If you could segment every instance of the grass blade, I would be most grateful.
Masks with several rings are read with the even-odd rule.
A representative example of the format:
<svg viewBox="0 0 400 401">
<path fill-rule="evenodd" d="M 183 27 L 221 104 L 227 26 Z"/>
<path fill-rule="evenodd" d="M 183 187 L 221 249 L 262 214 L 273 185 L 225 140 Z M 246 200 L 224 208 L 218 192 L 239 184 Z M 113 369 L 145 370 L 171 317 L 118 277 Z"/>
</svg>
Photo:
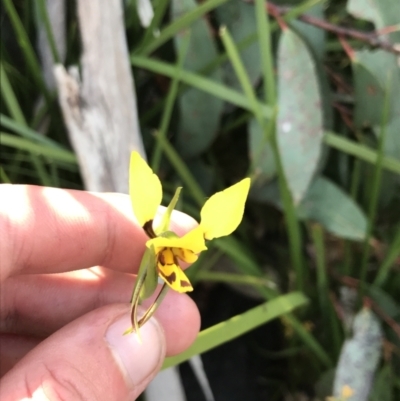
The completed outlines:
<svg viewBox="0 0 400 401">
<path fill-rule="evenodd" d="M 271 28 L 268 13 L 266 12 L 267 2 L 263 0 L 255 0 L 255 10 L 257 21 L 257 28 L 259 45 L 261 58 L 262 70 L 264 81 L 263 87 L 264 89 L 264 100 L 272 107 L 274 107 L 276 103 L 276 86 L 272 53 L 271 42 Z"/>
<path fill-rule="evenodd" d="M 167 96 L 166 103 L 162 117 L 160 126 L 157 137 L 157 141 L 156 145 L 151 162 L 151 166 L 153 171 L 157 172 L 159 168 L 161 158 L 162 150 L 162 146 L 160 140 L 161 137 L 165 142 L 167 132 L 171 117 L 178 90 L 180 74 L 186 55 L 190 41 L 190 35 L 184 36 L 184 41 L 178 56 L 178 60 L 176 68 L 177 72 L 173 80 Z"/>
<path fill-rule="evenodd" d="M 378 143 L 377 159 L 373 175 L 369 199 L 368 212 L 368 219 L 367 234 L 364 243 L 360 269 L 360 276 L 361 290 L 359 294 L 361 298 L 363 291 L 363 286 L 364 286 L 367 274 L 368 259 L 370 254 L 370 241 L 374 226 L 379 196 L 379 192 L 381 183 L 383 155 L 386 136 L 386 130 L 389 112 L 389 96 L 386 94 L 382 115 L 381 129 L 380 131 Z M 385 92 L 389 94 L 389 91 Z"/>
<path fill-rule="evenodd" d="M 393 265 L 396 260 L 400 255 L 400 225 L 399 225 L 394 239 L 389 248 L 385 258 L 382 263 L 380 267 L 376 279 L 375 277 L 374 285 L 378 286 L 382 286 L 386 281 L 388 277 L 390 269 Z"/>
<path fill-rule="evenodd" d="M 183 15 L 180 19 L 176 20 L 169 25 L 160 32 L 159 36 L 152 41 L 145 47 L 143 49 L 139 49 L 138 54 L 143 55 L 148 55 L 154 51 L 163 44 L 170 39 L 176 34 L 205 14 L 210 11 L 227 1 L 228 0 L 208 0 L 203 3 L 193 10 Z"/>
<path fill-rule="evenodd" d="M 26 139 L 17 137 L 0 131 L 2 145 L 6 146 L 27 151 L 35 155 L 41 155 L 49 158 L 54 160 L 66 163 L 77 164 L 77 160 L 75 155 L 73 153 L 63 149 L 50 147 L 35 143 Z"/>
<path fill-rule="evenodd" d="M 4 68 L 3 63 L 0 62 L 0 83 L 1 81 L 0 89 L 4 100 L 7 106 L 8 111 L 13 119 L 20 124 L 26 125 L 26 120 L 11 85 L 6 72 Z"/>
<path fill-rule="evenodd" d="M 301 293 L 296 292 L 290 294 L 284 295 L 267 302 L 248 311 L 202 331 L 194 343 L 185 352 L 173 357 L 166 358 L 163 365 L 163 369 L 179 364 L 189 359 L 194 355 L 200 354 L 205 352 L 229 341 L 255 328 L 306 304 L 309 300 Z"/>
<path fill-rule="evenodd" d="M 140 54 L 143 49 L 151 42 L 156 31 L 159 27 L 161 23 L 167 9 L 170 0 L 158 0 L 154 5 L 154 16 L 141 41 L 137 48 L 137 53 Z"/>
<path fill-rule="evenodd" d="M 22 50 L 25 59 L 31 73 L 37 85 L 40 89 L 46 100 L 50 104 L 51 102 L 51 97 L 49 92 L 45 84 L 42 74 L 40 65 L 37 59 L 33 48 L 30 42 L 29 38 L 21 21 L 16 10 L 12 0 L 3 0 L 4 6 L 8 14 L 12 24 L 19 44 Z"/>
<path fill-rule="evenodd" d="M 378 160 L 378 152 L 364 145 L 358 144 L 355 142 L 343 137 L 336 133 L 327 131 L 324 136 L 324 142 L 328 145 L 343 152 L 356 157 L 367 162 L 375 165 Z M 382 159 L 381 163 L 383 167 L 387 170 L 395 173 L 400 174 L 400 162 L 394 158 L 381 155 Z"/>
<path fill-rule="evenodd" d="M 63 149 L 58 143 L 40 134 L 29 127 L 23 123 L 14 120 L 3 114 L 0 114 L 0 125 L 19 135 L 36 143 L 39 144 L 58 149 Z"/>
<path fill-rule="evenodd" d="M 262 109 L 261 108 L 245 68 L 242 62 L 237 48 L 227 28 L 223 26 L 220 30 L 220 37 L 222 41 L 229 58 L 235 71 L 237 77 L 246 96 L 251 107 L 252 111 L 256 117 L 261 127 L 265 126 Z"/>
<path fill-rule="evenodd" d="M 8 176 L 4 170 L 2 166 L 0 166 L 0 181 L 3 183 L 11 183 L 11 181 Z"/>
<path fill-rule="evenodd" d="M 204 77 L 200 75 L 183 70 L 179 71 L 179 78 L 184 83 L 211 94 L 239 107 L 243 108 L 247 110 L 253 111 L 253 107 L 246 96 L 226 86 Z M 177 75 L 176 66 L 163 62 L 152 60 L 145 57 L 135 55 L 131 57 L 131 62 L 134 66 L 138 67 L 173 78 Z M 267 118 L 272 116 L 272 109 L 265 104 L 261 104 L 263 115 Z"/>
<path fill-rule="evenodd" d="M 204 204 L 205 196 L 202 190 L 188 169 L 186 165 L 179 155 L 166 138 L 159 135 L 157 135 L 157 139 L 166 155 L 178 174 L 189 190 L 194 200 L 201 206 Z"/>
</svg>

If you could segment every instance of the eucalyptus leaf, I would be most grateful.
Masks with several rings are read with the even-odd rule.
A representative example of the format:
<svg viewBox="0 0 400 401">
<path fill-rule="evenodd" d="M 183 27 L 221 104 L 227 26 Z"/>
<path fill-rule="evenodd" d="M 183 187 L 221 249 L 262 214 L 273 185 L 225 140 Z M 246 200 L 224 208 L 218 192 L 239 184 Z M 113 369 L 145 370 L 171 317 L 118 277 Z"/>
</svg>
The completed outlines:
<svg viewBox="0 0 400 401">
<path fill-rule="evenodd" d="M 384 148 L 384 154 L 397 159 L 400 160 L 400 107 L 398 116 L 393 117 L 386 127 L 386 134 Z M 380 205 L 383 207 L 389 204 L 395 196 L 399 193 L 400 185 L 400 175 L 385 170 L 382 175 L 380 198 Z M 377 137 L 380 135 L 381 129 L 376 126 L 374 130 Z"/>
<path fill-rule="evenodd" d="M 290 22 L 290 26 L 294 28 L 295 31 L 299 33 L 302 37 L 308 44 L 311 49 L 318 60 L 322 60 L 324 56 L 325 52 L 326 40 L 326 31 L 312 25 L 306 23 L 295 19 Z M 305 14 L 320 19 L 324 19 L 324 15 L 325 5 L 322 1 L 319 4 L 315 4 L 313 7 L 309 8 Z"/>
<path fill-rule="evenodd" d="M 280 209 L 282 209 L 282 203 L 280 197 L 280 192 L 279 185 L 277 179 L 267 182 L 262 182 L 261 180 L 257 180 L 252 186 L 249 193 L 249 198 L 255 201 L 260 202 L 264 202 L 269 203 L 275 206 Z"/>
<path fill-rule="evenodd" d="M 322 104 L 323 108 L 323 114 L 324 128 L 330 130 L 333 126 L 333 112 L 332 105 L 333 103 L 331 89 L 325 68 L 324 62 L 324 58 L 326 50 L 326 31 L 304 22 L 300 20 L 293 19 L 289 24 L 302 38 L 306 42 L 314 57 L 316 69 L 320 86 Z M 322 1 L 309 8 L 305 14 L 320 19 L 324 19 L 325 5 Z M 317 172 L 321 172 L 324 168 L 328 157 L 328 147 L 323 144 L 322 152 L 319 163 L 317 167 Z M 297 0 L 296 4 L 300 4 L 302 2 Z"/>
<path fill-rule="evenodd" d="M 250 158 L 252 166 L 252 169 L 258 180 L 264 181 L 270 181 L 276 174 L 276 165 L 272 147 L 270 143 L 266 138 L 266 134 L 264 129 L 260 125 L 256 118 L 254 118 L 249 121 L 249 134 L 250 154 Z"/>
<path fill-rule="evenodd" d="M 386 127 L 386 137 L 384 149 L 385 155 L 387 155 L 400 160 L 400 107 L 398 116 L 393 117 Z M 380 130 L 376 127 L 375 131 L 378 135 Z M 400 87 L 399 89 L 399 95 L 400 93 Z M 399 177 L 399 175 L 396 176 Z"/>
<path fill-rule="evenodd" d="M 291 193 L 296 204 L 300 202 L 305 195 L 317 168 L 321 155 L 323 136 L 323 116 L 321 99 L 315 63 L 307 47 L 297 34 L 285 28 L 280 39 L 278 51 L 278 95 L 277 138 L 283 166 Z"/>
<path fill-rule="evenodd" d="M 381 50 L 371 51 L 367 50 L 356 51 L 353 63 L 353 69 L 355 84 L 355 123 L 359 126 L 365 122 L 372 126 L 380 126 L 382 118 L 382 106 L 384 103 L 384 99 L 388 96 L 389 111 L 388 116 L 388 124 L 400 114 L 400 98 L 398 95 L 400 92 L 400 68 L 397 62 L 396 56 L 385 51 Z"/>
<path fill-rule="evenodd" d="M 356 57 L 353 63 L 355 86 L 355 124 L 359 127 L 366 125 L 372 127 L 377 137 L 379 136 L 382 130 L 381 125 L 383 110 L 383 104 L 387 103 L 389 106 L 387 123 L 385 127 L 386 134 L 384 148 L 384 155 L 396 158 L 400 160 L 400 82 L 400 67 L 397 62 L 396 56 L 387 52 L 380 50 L 373 51 L 363 50 L 355 53 Z M 380 200 L 380 206 L 385 207 L 390 203 L 398 191 L 400 180 L 399 176 L 385 171 L 382 177 Z M 368 73 L 364 72 L 368 69 Z"/>
<path fill-rule="evenodd" d="M 195 88 L 190 88 L 179 95 L 178 101 L 180 116 L 176 138 L 176 145 L 181 155 L 185 158 L 189 158 L 201 154 L 212 142 L 218 130 L 223 108 L 223 100 Z M 189 35 L 189 48 L 183 63 L 184 70 L 191 71 L 199 71 L 216 58 L 218 54 L 216 46 L 209 26 L 204 18 L 198 18 L 194 23 L 174 37 L 174 43 L 178 54 L 181 47 L 187 43 L 187 38 Z M 172 20 L 176 21 L 184 14 L 197 8 L 197 3 L 193 0 L 172 0 L 171 5 L 171 16 Z M 222 78 L 220 69 L 216 69 L 207 76 L 217 83 L 221 82 Z"/>
<path fill-rule="evenodd" d="M 383 312 L 388 316 L 394 319 L 400 319 L 400 305 L 387 293 L 379 287 L 375 286 L 370 286 L 367 291 L 369 295 Z"/>
<path fill-rule="evenodd" d="M 400 8 L 400 2 L 397 0 L 348 0 L 347 7 L 348 12 L 357 18 L 365 19 L 374 23 L 376 31 L 385 27 L 399 24 Z M 400 32 L 393 32 L 387 35 L 389 40 L 393 43 L 400 42 Z"/>
<path fill-rule="evenodd" d="M 359 241 L 363 240 L 366 234 L 367 226 L 367 222 L 366 217 L 358 205 L 353 201 L 351 197 L 331 181 L 323 177 L 318 177 L 312 184 L 303 200 L 297 208 L 297 213 L 300 219 L 317 221 L 326 228 L 326 230 L 340 237 Z"/>
<path fill-rule="evenodd" d="M 188 168 L 201 188 L 204 194 L 210 194 L 212 191 L 215 178 L 215 172 L 211 165 L 206 164 L 204 160 L 199 157 L 188 160 L 187 165 Z"/>
<path fill-rule="evenodd" d="M 355 103 L 354 122 L 357 127 L 370 127 L 380 122 L 382 116 L 385 94 L 384 90 L 377 79 L 366 66 L 356 60 L 352 63 L 353 75 L 354 73 L 355 96 Z"/>
<path fill-rule="evenodd" d="M 215 9 L 215 14 L 220 26 L 226 26 L 232 36 L 235 43 L 238 44 L 256 31 L 256 19 L 254 9 L 254 5 L 240 0 L 232 0 Z M 253 42 L 240 51 L 240 56 L 250 81 L 254 84 L 260 78 L 261 72 L 261 67 L 259 47 L 257 42 Z M 223 74 L 224 82 L 230 87 L 239 91 L 243 91 L 231 63 L 227 62 L 223 66 Z"/>
</svg>

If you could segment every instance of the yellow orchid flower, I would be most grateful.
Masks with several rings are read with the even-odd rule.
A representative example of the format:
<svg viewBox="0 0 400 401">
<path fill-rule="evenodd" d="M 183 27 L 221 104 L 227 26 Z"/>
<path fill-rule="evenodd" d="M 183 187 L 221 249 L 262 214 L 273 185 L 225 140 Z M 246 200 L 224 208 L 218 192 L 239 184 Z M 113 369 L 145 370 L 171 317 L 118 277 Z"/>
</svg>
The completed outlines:
<svg viewBox="0 0 400 401">
<path fill-rule="evenodd" d="M 207 200 L 201 210 L 201 220 L 199 226 L 180 237 L 169 230 L 170 217 L 178 199 L 181 188 L 178 188 L 158 227 L 153 227 L 153 223 L 157 210 L 161 203 L 162 197 L 162 188 L 160 180 L 137 152 L 132 152 L 130 162 L 129 189 L 132 206 L 137 220 L 149 237 L 146 245 L 148 249 L 143 258 L 131 300 L 134 311 L 138 303 L 152 294 L 156 288 L 157 276 L 161 278 L 167 286 L 180 293 L 188 292 L 193 290 L 191 283 L 179 265 L 180 261 L 191 263 L 196 261 L 199 253 L 207 249 L 205 241 L 231 234 L 239 225 L 243 216 L 245 203 L 250 187 L 250 179 L 246 178 L 223 191 L 216 193 Z M 138 324 L 133 310 L 133 322 L 135 328 L 140 327 L 153 311 L 152 306 Z"/>
</svg>

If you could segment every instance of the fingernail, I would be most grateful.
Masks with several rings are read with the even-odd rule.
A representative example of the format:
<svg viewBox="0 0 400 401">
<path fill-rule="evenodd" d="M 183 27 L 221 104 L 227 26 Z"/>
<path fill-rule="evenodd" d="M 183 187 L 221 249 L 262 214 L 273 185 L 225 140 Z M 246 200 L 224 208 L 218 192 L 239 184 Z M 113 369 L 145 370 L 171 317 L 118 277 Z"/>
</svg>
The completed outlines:
<svg viewBox="0 0 400 401">
<path fill-rule="evenodd" d="M 115 360 L 123 375 L 128 386 L 133 389 L 149 378 L 160 367 L 165 354 L 165 340 L 163 331 L 156 320 L 153 317 L 140 328 L 140 337 L 135 333 L 122 335 L 131 325 L 130 315 L 125 315 L 113 322 L 106 331 L 105 338 L 109 345 Z"/>
</svg>

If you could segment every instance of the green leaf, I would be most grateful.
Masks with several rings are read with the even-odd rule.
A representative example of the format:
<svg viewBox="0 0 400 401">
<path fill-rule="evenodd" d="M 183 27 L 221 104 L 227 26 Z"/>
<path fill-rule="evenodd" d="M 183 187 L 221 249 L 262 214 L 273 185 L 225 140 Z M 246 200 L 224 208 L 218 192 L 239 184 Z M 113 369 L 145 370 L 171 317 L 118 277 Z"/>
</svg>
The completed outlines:
<svg viewBox="0 0 400 401">
<path fill-rule="evenodd" d="M 200 354 L 212 349 L 233 339 L 265 323 L 294 310 L 294 309 L 304 305 L 309 301 L 303 294 L 298 292 L 288 294 L 278 297 L 252 309 L 240 315 L 234 317 L 202 331 L 198 336 L 194 343 L 185 352 L 173 357 L 166 358 L 163 365 L 163 369 L 179 364 L 189 359 L 194 355 Z"/>
<path fill-rule="evenodd" d="M 255 14 L 253 5 L 239 0 L 233 0 L 222 5 L 215 10 L 216 17 L 220 26 L 226 26 L 231 34 L 234 41 L 237 44 L 255 32 L 256 21 Z M 257 42 L 253 42 L 240 51 L 240 56 L 250 80 L 254 85 L 259 78 L 261 73 L 260 54 Z M 233 89 L 241 91 L 241 85 L 238 80 L 232 64 L 228 62 L 223 65 L 223 77 L 226 84 Z"/>
<path fill-rule="evenodd" d="M 366 218 L 364 214 L 357 204 L 353 201 L 351 197 L 336 185 L 327 179 L 319 176 L 312 184 L 303 200 L 300 204 L 297 209 L 298 216 L 302 219 L 317 221 L 327 229 L 331 233 L 340 237 L 359 241 L 363 240 L 366 234 L 367 224 Z"/>
<path fill-rule="evenodd" d="M 378 30 L 388 26 L 399 24 L 400 8 L 400 2 L 397 0 L 348 0 L 347 5 L 347 11 L 355 17 L 370 21 L 375 24 L 375 29 Z M 389 40 L 393 43 L 400 41 L 400 32 L 394 32 L 389 34 Z"/>
<path fill-rule="evenodd" d="M 388 316 L 394 319 L 400 318 L 400 306 L 390 295 L 380 288 L 375 286 L 368 286 L 367 291 L 368 294 L 383 312 Z"/>
<path fill-rule="evenodd" d="M 382 50 L 371 51 L 367 50 L 364 50 L 355 52 L 355 59 L 353 63 L 353 68 L 355 83 L 355 97 L 356 117 L 355 121 L 358 125 L 366 120 L 372 125 L 380 125 L 382 114 L 382 107 L 385 97 L 389 96 L 388 100 L 389 106 L 388 122 L 399 115 L 400 105 L 400 69 L 395 55 Z"/>
<path fill-rule="evenodd" d="M 360 241 L 365 237 L 367 222 L 365 215 L 358 205 L 341 189 L 335 184 L 323 177 L 318 177 L 312 184 L 301 202 L 297 208 L 297 214 L 300 219 L 315 221 L 321 224 L 329 232 L 340 237 Z M 252 200 L 270 203 L 282 210 L 282 203 L 280 197 L 279 190 L 276 180 L 268 183 L 257 183 L 251 188 L 249 196 Z"/>
<path fill-rule="evenodd" d="M 324 56 L 325 52 L 326 40 L 326 31 L 324 30 L 296 19 L 290 21 L 290 26 L 294 28 L 295 32 L 296 30 L 308 44 L 311 49 L 318 60 L 322 60 Z M 314 6 L 309 8 L 305 14 L 320 19 L 324 19 L 324 13 L 326 5 L 322 1 L 318 1 L 319 4 L 315 4 Z"/>
<path fill-rule="evenodd" d="M 187 166 L 193 175 L 195 179 L 201 188 L 204 194 L 208 194 L 212 193 L 213 185 L 215 178 L 215 172 L 212 166 L 207 164 L 202 158 L 198 157 L 197 158 L 193 158 L 187 161 Z"/>
<path fill-rule="evenodd" d="M 266 132 L 260 125 L 256 118 L 252 118 L 249 123 L 249 136 L 250 154 L 250 158 L 254 175 L 261 181 L 270 181 L 276 174 L 276 166 L 275 159 L 272 147 L 269 141 L 266 137 Z"/>
<path fill-rule="evenodd" d="M 299 203 L 306 193 L 317 167 L 321 155 L 323 135 L 323 125 L 322 106 L 314 60 L 303 41 L 292 31 L 285 29 L 279 42 L 278 55 L 278 95 L 277 138 L 283 166 L 291 193 L 295 203 Z"/>
<path fill-rule="evenodd" d="M 269 203 L 275 206 L 280 209 L 283 209 L 282 205 L 279 188 L 278 181 L 274 180 L 266 183 L 259 180 L 254 183 L 251 188 L 249 194 L 249 198 L 256 201 Z"/>
<path fill-rule="evenodd" d="M 391 365 L 388 362 L 379 372 L 376 377 L 369 399 L 369 401 L 394 401 L 393 394 L 393 379 L 396 373 L 392 371 Z"/>
<path fill-rule="evenodd" d="M 399 110 L 399 114 L 390 121 L 386 128 L 386 138 L 384 146 L 384 154 L 400 160 L 400 108 Z M 400 87 L 398 95 L 400 99 Z M 374 130 L 379 134 L 378 133 L 378 129 Z"/>
<path fill-rule="evenodd" d="M 185 158 L 189 158 L 197 155 L 206 150 L 213 140 L 218 130 L 223 107 L 223 101 L 219 98 L 213 96 L 203 91 L 193 88 L 191 88 L 180 94 L 178 100 L 180 115 L 178 130 L 176 137 L 176 145 L 181 155 Z M 208 25 L 203 18 L 198 18 L 192 25 L 179 33 L 174 39 L 175 46 L 178 52 L 181 47 L 185 45 L 185 39 L 189 36 L 189 47 L 184 59 L 183 64 L 185 70 L 192 71 L 196 71 L 200 70 L 217 57 L 217 49 L 212 35 Z M 171 16 L 173 20 L 179 19 L 182 14 L 189 12 L 197 8 L 197 3 L 193 0 L 173 0 L 171 4 Z M 220 69 L 216 69 L 208 75 L 213 81 L 220 83 L 222 80 Z"/>
<path fill-rule="evenodd" d="M 331 87 L 326 71 L 324 60 L 326 49 L 326 39 L 327 35 L 325 30 L 315 27 L 300 20 L 292 19 L 289 24 L 302 38 L 307 45 L 314 57 L 316 69 L 318 76 L 318 80 L 320 85 L 324 124 L 325 129 L 332 129 L 333 123 L 333 110 L 332 105 L 333 103 Z M 305 14 L 318 19 L 325 19 L 325 11 L 326 5 L 323 0 L 315 0 L 314 5 L 308 8 L 304 14 Z M 317 174 L 323 170 L 326 162 L 328 154 L 326 146 L 324 146 L 317 171 Z M 307 2 L 312 4 L 312 0 Z"/>
<path fill-rule="evenodd" d="M 396 230 L 394 237 L 386 253 L 386 255 L 380 266 L 376 277 L 374 283 L 377 286 L 382 286 L 386 281 L 388 279 L 391 267 L 393 266 L 396 260 L 400 255 L 400 224 L 398 224 Z"/>
<path fill-rule="evenodd" d="M 255 258 L 253 253 L 248 250 L 243 243 L 233 236 L 229 236 L 227 237 L 219 238 L 214 240 L 211 244 L 211 246 L 215 247 L 222 251 L 235 262 L 241 271 L 246 274 L 258 276 L 262 274 L 261 268 L 259 266 Z"/>
<path fill-rule="evenodd" d="M 375 316 L 370 309 L 364 308 L 356 315 L 353 324 L 353 337 L 345 341 L 339 358 L 334 383 L 334 396 L 339 398 L 345 385 L 352 389 L 354 393 L 347 401 L 367 401 L 370 392 L 374 374 L 381 356 L 382 342 L 383 338 L 379 320 Z"/>
<path fill-rule="evenodd" d="M 385 96 L 384 91 L 376 77 L 365 66 L 356 60 L 352 64 L 354 78 L 355 94 L 355 103 L 354 122 L 357 127 L 370 127 L 380 122 L 382 114 Z"/>
</svg>

